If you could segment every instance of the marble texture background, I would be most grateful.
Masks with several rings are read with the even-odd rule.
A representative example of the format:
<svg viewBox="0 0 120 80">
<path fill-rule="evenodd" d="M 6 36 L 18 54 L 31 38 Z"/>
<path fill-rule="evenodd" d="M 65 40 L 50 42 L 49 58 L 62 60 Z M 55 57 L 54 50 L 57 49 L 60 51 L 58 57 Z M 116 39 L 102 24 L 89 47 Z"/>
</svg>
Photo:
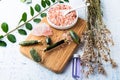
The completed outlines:
<svg viewBox="0 0 120 80">
<path fill-rule="evenodd" d="M 26 36 L 22 36 L 17 33 L 17 31 L 12 34 L 15 34 L 17 37 L 17 43 L 13 44 L 11 43 L 6 39 L 4 40 L 7 41 L 8 45 L 6 48 L 0 47 L 0 80 L 74 80 L 71 75 L 71 60 L 65 70 L 62 74 L 56 74 L 52 72 L 47 69 L 23 56 L 19 51 L 19 48 L 18 43 L 26 38 Z M 120 66 L 120 27 L 120 0 L 101 0 L 102 2 L 102 7 L 104 15 L 103 18 L 106 24 L 111 31 L 115 44 L 115 46 L 111 47 L 112 58 L 118 63 L 118 66 Z M 20 0 L 0 0 L 0 24 L 5 21 L 9 24 L 11 30 L 12 29 L 17 25 L 17 24 L 20 18 L 21 14 L 25 11 L 29 12 L 29 5 L 28 5 L 21 3 L 20 4 Z M 110 65 L 108 64 L 104 64 L 108 75 L 106 76 L 96 74 L 95 77 L 93 74 L 89 79 L 85 78 L 81 79 L 82 80 L 120 80 L 120 76 L 119 78 L 120 73 L 120 69 L 119 67 L 116 69 L 112 69 Z M 70 0 L 70 4 L 73 6 L 75 6 L 80 5 L 78 4 L 82 2 L 79 0 Z M 82 10 L 79 10 L 79 16 L 84 19 L 85 19 L 84 13 L 84 9 L 80 9 Z M 33 4 L 29 4 L 32 5 L 33 5 L 37 3 L 40 3 L 40 0 L 33 0 Z M 75 52 L 81 54 L 81 50 L 79 49 Z M 0 34 L 2 34 L 1 29 L 0 30 Z M 33 24 L 34 27 L 37 24 Z M 28 16 L 29 18 L 31 17 L 29 16 Z M 29 30 L 28 33 L 30 32 Z"/>
</svg>

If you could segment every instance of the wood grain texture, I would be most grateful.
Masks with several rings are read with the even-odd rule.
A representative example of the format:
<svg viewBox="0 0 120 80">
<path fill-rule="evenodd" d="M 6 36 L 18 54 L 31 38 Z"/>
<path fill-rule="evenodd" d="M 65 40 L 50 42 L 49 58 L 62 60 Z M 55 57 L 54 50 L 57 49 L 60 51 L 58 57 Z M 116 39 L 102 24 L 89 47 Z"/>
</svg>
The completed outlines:
<svg viewBox="0 0 120 80">
<path fill-rule="evenodd" d="M 49 52 L 46 52 L 46 53 L 42 51 L 46 48 L 47 45 L 45 44 L 41 45 L 41 44 L 30 46 L 25 47 L 25 46 L 23 47 L 22 45 L 20 48 L 21 53 L 25 55 L 27 57 L 31 59 L 32 59 L 30 54 L 29 52 L 31 48 L 32 48 L 36 49 L 40 56 L 41 56 L 42 60 L 42 62 L 40 64 L 49 69 L 53 71 L 53 72 L 60 73 L 63 71 L 67 63 L 71 58 L 75 50 L 78 45 L 73 42 L 69 43 L 71 44 L 66 45 L 63 47 L 61 46 Z M 51 28 L 53 32 L 53 34 L 54 35 L 50 36 L 53 42 L 54 43 L 62 39 L 62 37 L 63 33 L 68 31 L 70 30 L 74 30 L 80 37 L 82 33 L 86 28 L 86 22 L 84 20 L 80 19 L 78 19 L 78 21 L 74 27 L 70 29 L 66 30 L 59 30 L 52 28 Z M 32 36 L 34 35 L 30 34 L 29 35 L 26 40 L 41 40 L 44 44 L 45 42 L 45 37 L 41 36 L 43 37 Z M 44 19 L 40 22 L 44 22 L 48 24 L 47 20 L 45 19 L 47 18 L 42 18 Z"/>
</svg>

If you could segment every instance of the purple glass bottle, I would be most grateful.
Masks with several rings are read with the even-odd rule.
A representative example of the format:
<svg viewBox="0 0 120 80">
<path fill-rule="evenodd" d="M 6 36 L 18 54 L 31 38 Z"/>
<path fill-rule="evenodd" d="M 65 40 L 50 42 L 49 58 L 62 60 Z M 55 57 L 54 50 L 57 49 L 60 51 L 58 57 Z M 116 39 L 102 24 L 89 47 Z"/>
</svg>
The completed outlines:
<svg viewBox="0 0 120 80">
<path fill-rule="evenodd" d="M 79 54 L 75 54 L 73 55 L 72 68 L 72 77 L 76 79 L 82 78 L 81 75 L 81 70 L 82 66 L 81 68 L 80 55 Z"/>
</svg>

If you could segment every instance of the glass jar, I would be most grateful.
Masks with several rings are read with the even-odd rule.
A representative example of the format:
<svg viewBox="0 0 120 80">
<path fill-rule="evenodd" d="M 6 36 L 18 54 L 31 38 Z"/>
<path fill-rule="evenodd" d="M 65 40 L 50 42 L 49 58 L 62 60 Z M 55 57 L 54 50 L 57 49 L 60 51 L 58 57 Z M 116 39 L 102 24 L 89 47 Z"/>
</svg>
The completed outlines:
<svg viewBox="0 0 120 80">
<path fill-rule="evenodd" d="M 83 77 L 81 75 L 83 74 L 81 72 L 82 68 L 81 64 L 80 55 L 79 54 L 75 54 L 73 55 L 72 66 L 72 77 L 77 80 L 81 78 Z"/>
</svg>

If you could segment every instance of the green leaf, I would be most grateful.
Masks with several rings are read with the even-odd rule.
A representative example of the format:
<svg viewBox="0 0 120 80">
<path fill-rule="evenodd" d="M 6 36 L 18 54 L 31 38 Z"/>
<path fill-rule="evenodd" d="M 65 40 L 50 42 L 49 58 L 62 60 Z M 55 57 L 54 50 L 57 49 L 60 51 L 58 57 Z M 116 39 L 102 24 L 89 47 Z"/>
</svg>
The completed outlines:
<svg viewBox="0 0 120 80">
<path fill-rule="evenodd" d="M 65 3 L 63 1 L 59 1 L 59 3 Z"/>
<path fill-rule="evenodd" d="M 69 2 L 69 0 L 64 0 L 65 2 Z"/>
<path fill-rule="evenodd" d="M 34 14 L 34 10 L 32 6 L 30 6 L 30 13 L 32 17 Z"/>
<path fill-rule="evenodd" d="M 19 0 L 24 3 L 26 0 Z"/>
<path fill-rule="evenodd" d="M 5 47 L 7 46 L 6 42 L 2 41 L 0 41 L 0 46 Z"/>
<path fill-rule="evenodd" d="M 27 32 L 26 31 L 22 29 L 18 29 L 18 32 L 22 35 L 27 35 Z"/>
<path fill-rule="evenodd" d="M 46 2 L 43 0 L 41 0 L 41 4 L 44 9 L 46 6 Z"/>
<path fill-rule="evenodd" d="M 41 16 L 42 18 L 47 16 L 47 14 L 46 13 L 42 13 Z"/>
<path fill-rule="evenodd" d="M 24 22 L 26 22 L 27 18 L 27 13 L 25 11 L 22 15 L 22 17 L 19 23 L 23 21 Z"/>
<path fill-rule="evenodd" d="M 27 23 L 25 24 L 26 28 L 26 29 L 31 30 L 32 30 L 32 24 L 31 23 Z"/>
<path fill-rule="evenodd" d="M 38 23 L 42 20 L 39 18 L 37 18 L 33 20 L 34 22 Z"/>
<path fill-rule="evenodd" d="M 3 22 L 1 26 L 2 30 L 6 33 L 7 33 L 9 28 L 8 29 L 8 24 L 5 22 Z"/>
<path fill-rule="evenodd" d="M 41 10 L 41 8 L 39 4 L 36 4 L 35 6 L 35 10 L 38 12 L 42 11 Z"/>
<path fill-rule="evenodd" d="M 32 57 L 34 61 L 39 62 L 41 61 L 41 58 L 36 50 L 32 48 L 30 51 L 31 57 Z"/>
<path fill-rule="evenodd" d="M 32 3 L 32 0 L 27 0 L 26 3 L 28 4 Z"/>
<path fill-rule="evenodd" d="M 27 18 L 27 13 L 25 11 L 22 15 L 22 21 L 26 22 Z"/>
<path fill-rule="evenodd" d="M 49 7 L 50 5 L 51 4 L 49 0 L 45 0 L 46 3 Z"/>
<path fill-rule="evenodd" d="M 16 38 L 13 34 L 9 34 L 8 33 L 7 38 L 10 42 L 15 43 L 16 42 Z"/>
<path fill-rule="evenodd" d="M 0 35 L 0 39 L 1 39 L 5 36 L 2 35 Z"/>
<path fill-rule="evenodd" d="M 50 0 L 54 3 L 56 1 L 54 0 Z"/>
</svg>

